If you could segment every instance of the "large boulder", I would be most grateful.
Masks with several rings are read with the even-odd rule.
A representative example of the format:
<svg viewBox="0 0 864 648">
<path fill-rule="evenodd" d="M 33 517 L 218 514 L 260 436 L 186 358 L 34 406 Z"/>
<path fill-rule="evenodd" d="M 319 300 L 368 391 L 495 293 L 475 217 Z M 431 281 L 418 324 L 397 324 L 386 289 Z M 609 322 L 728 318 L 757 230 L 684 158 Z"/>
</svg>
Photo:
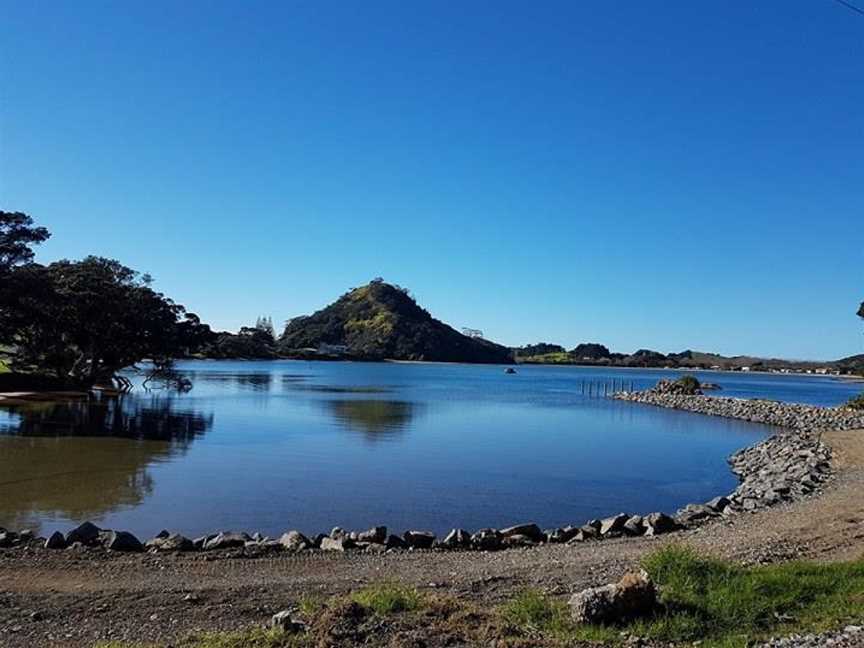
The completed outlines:
<svg viewBox="0 0 864 648">
<path fill-rule="evenodd" d="M 88 521 L 86 521 L 74 529 L 68 532 L 65 539 L 67 546 L 77 542 L 89 546 L 97 544 L 100 538 L 101 529 Z"/>
<path fill-rule="evenodd" d="M 144 551 L 144 547 L 137 537 L 130 533 L 125 531 L 111 531 L 104 542 L 104 547 L 112 551 L 125 552 L 140 552 Z"/>
<path fill-rule="evenodd" d="M 222 549 L 244 547 L 247 541 L 251 541 L 251 537 L 246 532 L 233 532 L 227 531 L 219 533 L 215 536 L 206 540 L 203 546 L 203 550 L 217 550 Z"/>
<path fill-rule="evenodd" d="M 492 551 L 500 549 L 502 545 L 502 536 L 498 530 L 490 528 L 477 530 L 471 537 L 471 541 L 472 545 L 475 549 Z"/>
<path fill-rule="evenodd" d="M 289 551 L 296 552 L 304 550 L 311 547 L 312 545 L 311 541 L 299 531 L 291 530 L 280 537 L 279 544 L 285 549 Z"/>
<path fill-rule="evenodd" d="M 351 539 L 344 535 L 337 538 L 327 536 L 321 539 L 320 549 L 324 551 L 334 551 L 343 552 L 347 549 L 353 548 L 357 545 Z"/>
<path fill-rule="evenodd" d="M 62 533 L 55 531 L 45 542 L 45 548 L 50 549 L 62 549 L 66 548 L 66 541 Z"/>
<path fill-rule="evenodd" d="M 460 529 L 452 529 L 439 544 L 440 547 L 451 549 L 470 547 L 471 542 L 471 538 L 467 531 Z"/>
<path fill-rule="evenodd" d="M 523 536 L 528 538 L 535 543 L 539 543 L 545 541 L 545 535 L 538 525 L 533 523 L 527 523 L 513 526 L 506 528 L 500 530 L 500 534 L 505 538 L 516 536 Z"/>
<path fill-rule="evenodd" d="M 608 624 L 631 620 L 649 615 L 655 609 L 657 602 L 656 588 L 646 572 L 641 571 L 637 573 L 626 573 L 618 583 L 587 589 L 573 595 L 569 602 L 572 620 L 579 624 Z"/>
<path fill-rule="evenodd" d="M 677 530 L 679 526 L 673 518 L 666 514 L 661 512 L 656 512 L 650 514 L 644 518 L 643 522 L 646 529 L 644 535 L 653 536 L 663 534 Z"/>
<path fill-rule="evenodd" d="M 403 538 L 408 546 L 413 549 L 428 549 L 432 547 L 436 538 L 435 534 L 430 532 L 412 530 L 404 532 Z"/>
<path fill-rule="evenodd" d="M 627 514 L 619 513 L 618 515 L 602 520 L 599 531 L 600 535 L 604 537 L 615 537 L 623 534 L 626 523 L 631 518 Z"/>
<path fill-rule="evenodd" d="M 386 542 L 388 530 L 386 526 L 377 526 L 366 531 L 357 534 L 357 542 L 382 544 Z"/>
<path fill-rule="evenodd" d="M 149 540 L 144 544 L 147 549 L 166 552 L 173 551 L 193 551 L 195 548 L 193 541 L 180 534 L 175 533 L 171 534 L 166 531 Z"/>
</svg>

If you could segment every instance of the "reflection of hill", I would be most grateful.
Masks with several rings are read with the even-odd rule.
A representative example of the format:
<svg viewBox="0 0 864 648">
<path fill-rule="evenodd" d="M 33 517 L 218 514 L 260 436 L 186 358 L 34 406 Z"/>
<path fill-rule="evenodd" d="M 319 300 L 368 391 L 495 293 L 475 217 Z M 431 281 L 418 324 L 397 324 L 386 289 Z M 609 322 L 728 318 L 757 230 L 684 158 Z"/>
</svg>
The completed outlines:
<svg viewBox="0 0 864 648">
<path fill-rule="evenodd" d="M 38 528 L 38 519 L 50 516 L 79 521 L 142 502 L 153 490 L 153 479 L 147 469 L 154 462 L 164 461 L 184 452 L 193 440 L 212 426 L 212 417 L 189 411 L 174 411 L 172 399 L 143 399 L 131 397 L 92 403 L 34 403 L 7 409 L 14 416 L 0 425 L 0 525 L 12 528 Z"/>
<path fill-rule="evenodd" d="M 375 440 L 394 435 L 401 434 L 417 413 L 415 403 L 404 401 L 380 400 L 358 400 L 330 400 L 326 402 L 334 417 L 347 429 L 362 432 L 369 440 Z"/>
</svg>

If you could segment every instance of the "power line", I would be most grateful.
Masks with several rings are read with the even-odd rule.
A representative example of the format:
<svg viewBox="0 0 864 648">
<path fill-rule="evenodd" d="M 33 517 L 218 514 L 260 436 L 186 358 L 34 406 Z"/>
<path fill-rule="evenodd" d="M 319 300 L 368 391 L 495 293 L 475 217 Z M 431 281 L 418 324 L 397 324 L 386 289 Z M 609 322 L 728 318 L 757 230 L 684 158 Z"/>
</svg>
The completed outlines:
<svg viewBox="0 0 864 648">
<path fill-rule="evenodd" d="M 836 0 L 834 1 L 846 7 L 851 10 L 856 12 L 864 16 L 864 10 L 850 3 L 845 0 Z"/>
</svg>

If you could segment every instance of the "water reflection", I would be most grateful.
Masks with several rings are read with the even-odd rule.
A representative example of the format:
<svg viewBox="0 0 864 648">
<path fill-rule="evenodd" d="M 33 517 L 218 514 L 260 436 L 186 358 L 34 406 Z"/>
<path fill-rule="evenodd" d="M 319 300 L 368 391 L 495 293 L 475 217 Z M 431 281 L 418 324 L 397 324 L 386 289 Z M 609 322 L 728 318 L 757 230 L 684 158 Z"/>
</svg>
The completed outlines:
<svg viewBox="0 0 864 648">
<path fill-rule="evenodd" d="M 212 426 L 213 417 L 192 410 L 178 409 L 173 398 L 152 397 L 147 399 L 132 395 L 122 397 L 97 399 L 88 401 L 48 401 L 25 403 L 2 408 L 11 415 L 6 422 L 0 422 L 0 434 L 11 434 L 23 436 L 56 436 L 119 437 L 129 439 L 170 441 L 175 444 L 185 445 Z"/>
<path fill-rule="evenodd" d="M 217 385 L 224 384 L 232 384 L 244 389 L 261 392 L 269 391 L 273 380 L 273 375 L 269 372 L 228 372 L 206 371 L 193 371 L 184 373 L 191 381 L 194 386 L 200 383 Z"/>
<path fill-rule="evenodd" d="M 377 441 L 401 435 L 418 413 L 418 404 L 410 401 L 378 400 L 358 400 L 329 400 L 325 402 L 332 416 L 346 429 L 362 433 L 368 441 Z"/>
<path fill-rule="evenodd" d="M 39 530 L 40 522 L 50 519 L 80 520 L 95 519 L 122 508 L 139 506 L 154 490 L 154 480 L 148 468 L 154 463 L 166 461 L 186 452 L 193 440 L 206 432 L 213 425 L 213 416 L 179 409 L 172 398 L 129 397 L 83 402 L 37 402 L 2 408 L 0 424 L 0 523 L 7 527 Z"/>
</svg>

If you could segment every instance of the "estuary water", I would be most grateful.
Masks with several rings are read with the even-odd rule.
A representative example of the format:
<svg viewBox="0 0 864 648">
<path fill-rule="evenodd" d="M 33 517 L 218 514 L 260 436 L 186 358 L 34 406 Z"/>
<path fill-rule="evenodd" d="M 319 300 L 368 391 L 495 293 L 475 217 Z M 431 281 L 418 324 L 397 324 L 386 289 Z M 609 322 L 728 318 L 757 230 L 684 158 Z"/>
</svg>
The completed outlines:
<svg viewBox="0 0 864 648">
<path fill-rule="evenodd" d="M 726 456 L 772 432 L 769 427 L 582 395 L 582 381 L 618 380 L 642 389 L 678 372 L 521 365 L 515 375 L 506 375 L 502 366 L 282 361 L 191 361 L 178 364 L 195 385 L 188 393 L 138 389 L 123 398 L 86 403 L 34 403 L 0 409 L 0 526 L 48 534 L 88 519 L 103 527 L 129 530 L 144 538 L 165 528 L 192 536 L 227 528 L 274 535 L 292 527 L 311 534 L 339 525 L 354 530 L 384 523 L 399 532 L 411 528 L 445 532 L 453 526 L 475 529 L 533 520 L 544 527 L 559 526 L 617 513 L 667 511 L 732 490 L 737 482 L 726 465 Z M 707 372 L 699 377 L 722 386 L 720 394 L 835 406 L 861 391 L 863 386 L 822 377 Z"/>
</svg>

